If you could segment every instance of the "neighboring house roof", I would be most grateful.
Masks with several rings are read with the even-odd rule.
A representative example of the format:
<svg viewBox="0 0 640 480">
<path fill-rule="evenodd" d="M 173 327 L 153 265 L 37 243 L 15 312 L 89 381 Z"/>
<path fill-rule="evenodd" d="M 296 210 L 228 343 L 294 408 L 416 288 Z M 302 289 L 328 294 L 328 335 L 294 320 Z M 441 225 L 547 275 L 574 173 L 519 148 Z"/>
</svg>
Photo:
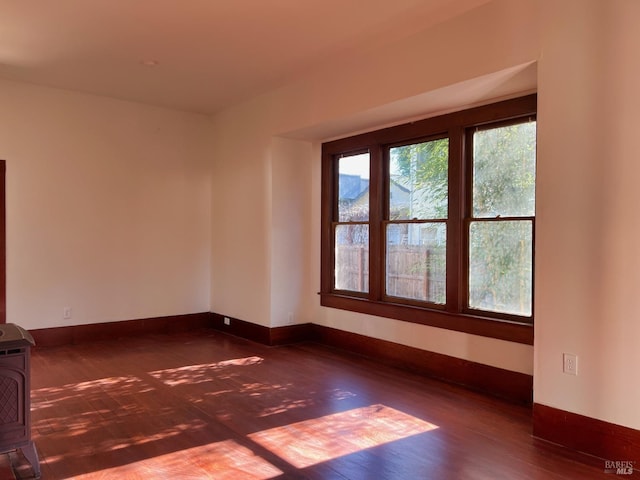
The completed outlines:
<svg viewBox="0 0 640 480">
<path fill-rule="evenodd" d="M 351 200 L 355 201 L 369 190 L 369 180 L 358 175 L 346 174 L 339 174 L 339 190 L 341 199 L 346 200 Z M 391 179 L 391 186 L 392 190 L 398 190 L 404 193 L 410 193 L 409 189 L 405 187 L 395 180 Z"/>
<path fill-rule="evenodd" d="M 360 197 L 363 193 L 369 189 L 369 179 L 365 179 L 358 175 L 340 174 L 339 177 L 339 188 L 340 198 L 343 200 L 349 200 L 353 201 Z"/>
<path fill-rule="evenodd" d="M 401 191 L 405 193 L 410 193 L 410 190 L 402 185 L 398 182 L 392 179 L 390 179 L 392 188 L 394 187 Z"/>
</svg>

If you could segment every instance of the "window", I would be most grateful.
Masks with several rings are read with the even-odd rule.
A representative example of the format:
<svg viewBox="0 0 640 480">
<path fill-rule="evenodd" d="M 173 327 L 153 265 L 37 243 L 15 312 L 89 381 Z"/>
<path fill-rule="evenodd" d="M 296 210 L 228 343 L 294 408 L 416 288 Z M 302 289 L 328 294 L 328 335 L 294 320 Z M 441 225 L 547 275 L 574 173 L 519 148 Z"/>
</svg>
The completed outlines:
<svg viewBox="0 0 640 480">
<path fill-rule="evenodd" d="M 369 170 L 370 158 L 368 152 L 340 157 L 338 161 L 338 220 L 334 228 L 335 274 L 335 289 L 340 290 L 364 293 L 368 292 L 369 279 L 368 275 L 369 249 Z"/>
<path fill-rule="evenodd" d="M 524 97 L 334 141 L 323 144 L 322 225 L 322 305 L 530 344 L 533 340 L 533 266 L 535 219 L 536 95 Z"/>
</svg>

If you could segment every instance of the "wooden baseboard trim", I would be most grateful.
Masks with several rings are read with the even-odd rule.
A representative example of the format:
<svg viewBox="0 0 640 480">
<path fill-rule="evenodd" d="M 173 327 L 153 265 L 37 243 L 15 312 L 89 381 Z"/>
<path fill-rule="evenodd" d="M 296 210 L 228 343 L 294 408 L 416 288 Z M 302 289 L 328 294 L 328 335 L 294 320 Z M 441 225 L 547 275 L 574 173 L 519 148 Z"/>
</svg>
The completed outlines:
<svg viewBox="0 0 640 480">
<path fill-rule="evenodd" d="M 232 317 L 216 313 L 211 313 L 211 326 L 215 329 L 239 337 L 252 341 L 266 345 L 270 345 L 270 328 L 268 327 L 245 321 Z M 225 319 L 228 319 L 229 325 L 225 324 Z"/>
<path fill-rule="evenodd" d="M 269 346 L 274 346 L 283 345 L 313 340 L 315 331 L 312 324 L 293 325 L 280 327 L 271 328 L 216 313 L 211 314 L 212 319 L 211 323 L 212 327 L 220 331 L 249 340 Z M 229 319 L 229 325 L 225 324 L 224 319 Z"/>
<path fill-rule="evenodd" d="M 229 317 L 229 325 L 224 324 L 224 315 L 212 313 L 212 326 L 218 330 L 249 340 L 271 346 L 288 344 L 306 341 L 312 341 L 363 356 L 385 364 L 451 383 L 464 386 L 470 389 L 501 398 L 515 403 L 531 405 L 532 401 L 533 377 L 528 375 L 428 351 L 337 329 L 311 324 L 271 328 Z"/>
<path fill-rule="evenodd" d="M 316 339 L 315 325 L 308 323 L 307 324 L 303 324 L 278 327 L 271 329 L 271 345 L 276 346 L 292 344 L 309 341 L 315 341 Z"/>
<path fill-rule="evenodd" d="M 327 327 L 314 325 L 316 340 L 320 343 L 377 360 L 385 364 L 462 386 L 483 393 L 502 398 L 511 402 L 528 405 L 532 404 L 533 377 L 528 375 L 420 349 L 408 346 Z"/>
<path fill-rule="evenodd" d="M 533 406 L 533 433 L 534 437 L 566 447 L 573 450 L 595 456 L 608 461 L 635 462 L 634 468 L 640 468 L 640 430 L 633 429 L 536 403 Z"/>
<path fill-rule="evenodd" d="M 200 313 L 112 322 L 88 324 L 30 330 L 37 347 L 50 346 L 59 346 L 67 344 L 75 344 L 96 341 L 112 340 L 129 336 L 153 333 L 173 333 L 211 327 L 211 317 L 209 312 Z"/>
<path fill-rule="evenodd" d="M 152 333 L 172 333 L 203 328 L 212 328 L 242 338 L 270 346 L 284 345 L 307 341 L 312 341 L 367 357 L 385 364 L 456 384 L 517 403 L 532 404 L 532 376 L 498 368 L 362 335 L 313 324 L 294 325 L 271 328 L 227 316 L 230 325 L 225 324 L 225 316 L 217 313 L 199 313 L 155 318 L 30 330 L 38 346 L 55 346 L 116 339 L 131 336 Z"/>
</svg>

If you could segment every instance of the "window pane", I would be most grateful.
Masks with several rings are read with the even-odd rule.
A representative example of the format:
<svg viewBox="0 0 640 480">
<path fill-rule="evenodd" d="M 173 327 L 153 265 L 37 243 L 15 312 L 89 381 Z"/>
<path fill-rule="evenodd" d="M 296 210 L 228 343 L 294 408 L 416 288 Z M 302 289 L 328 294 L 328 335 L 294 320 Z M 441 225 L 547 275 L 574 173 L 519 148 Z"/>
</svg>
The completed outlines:
<svg viewBox="0 0 640 480">
<path fill-rule="evenodd" d="M 399 224 L 388 224 L 386 230 L 386 295 L 441 304 L 446 303 L 446 223 L 401 223 Z"/>
<path fill-rule="evenodd" d="M 338 161 L 339 163 L 339 172 L 338 194 L 339 198 L 338 207 L 339 222 L 360 221 L 367 221 L 369 218 L 369 185 L 370 173 L 369 175 L 370 164 L 369 153 L 341 157 Z"/>
<path fill-rule="evenodd" d="M 474 222 L 470 223 L 469 276 L 469 307 L 489 311 L 526 316 L 531 316 L 532 310 L 532 221 L 506 221 Z"/>
<path fill-rule="evenodd" d="M 387 185 L 389 197 L 389 219 L 394 220 L 417 219 L 446 219 L 448 206 L 448 138 L 432 141 L 391 148 L 390 153 L 390 177 Z"/>
<path fill-rule="evenodd" d="M 334 288 L 340 290 L 346 290 L 358 292 L 368 292 L 369 278 L 369 226 L 362 224 L 355 224 L 351 225 L 336 225 L 335 230 L 335 283 Z"/>
<path fill-rule="evenodd" d="M 516 216 L 535 216 L 536 121 L 525 123 L 475 132 L 473 143 L 473 216 L 477 218 Z"/>
</svg>

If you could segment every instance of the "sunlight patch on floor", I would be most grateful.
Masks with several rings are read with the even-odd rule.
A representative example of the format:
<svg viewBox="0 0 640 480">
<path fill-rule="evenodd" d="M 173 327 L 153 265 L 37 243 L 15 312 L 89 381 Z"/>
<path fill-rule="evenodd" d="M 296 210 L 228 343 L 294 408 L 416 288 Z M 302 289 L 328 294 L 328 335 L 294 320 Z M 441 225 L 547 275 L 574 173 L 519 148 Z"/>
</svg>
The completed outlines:
<svg viewBox="0 0 640 480">
<path fill-rule="evenodd" d="M 264 459 L 256 455 L 249 449 L 232 440 L 228 440 L 183 450 L 108 469 L 72 477 L 79 480 L 114 479 L 203 479 L 207 478 L 219 480 L 231 479 L 236 480 L 266 480 L 280 476 L 283 472 Z"/>
<path fill-rule="evenodd" d="M 336 458 L 433 430 L 439 427 L 384 405 L 372 405 L 297 423 L 250 434 L 249 438 L 275 454 L 297 468 L 304 468 Z"/>
<path fill-rule="evenodd" d="M 53 387 L 45 387 L 31 390 L 31 403 L 32 411 L 51 407 L 57 402 L 73 400 L 79 397 L 86 398 L 96 398 L 108 391 L 110 395 L 119 396 L 130 394 L 134 392 L 138 394 L 149 392 L 154 388 L 136 376 L 117 376 Z"/>
<path fill-rule="evenodd" d="M 263 362 L 262 357 L 253 356 L 250 357 L 226 360 L 218 362 L 203 364 L 191 365 L 175 368 L 154 371 L 149 373 L 151 376 L 169 386 L 173 387 L 185 384 L 193 385 L 200 383 L 207 382 L 212 380 L 212 373 L 231 367 L 257 365 Z"/>
</svg>

